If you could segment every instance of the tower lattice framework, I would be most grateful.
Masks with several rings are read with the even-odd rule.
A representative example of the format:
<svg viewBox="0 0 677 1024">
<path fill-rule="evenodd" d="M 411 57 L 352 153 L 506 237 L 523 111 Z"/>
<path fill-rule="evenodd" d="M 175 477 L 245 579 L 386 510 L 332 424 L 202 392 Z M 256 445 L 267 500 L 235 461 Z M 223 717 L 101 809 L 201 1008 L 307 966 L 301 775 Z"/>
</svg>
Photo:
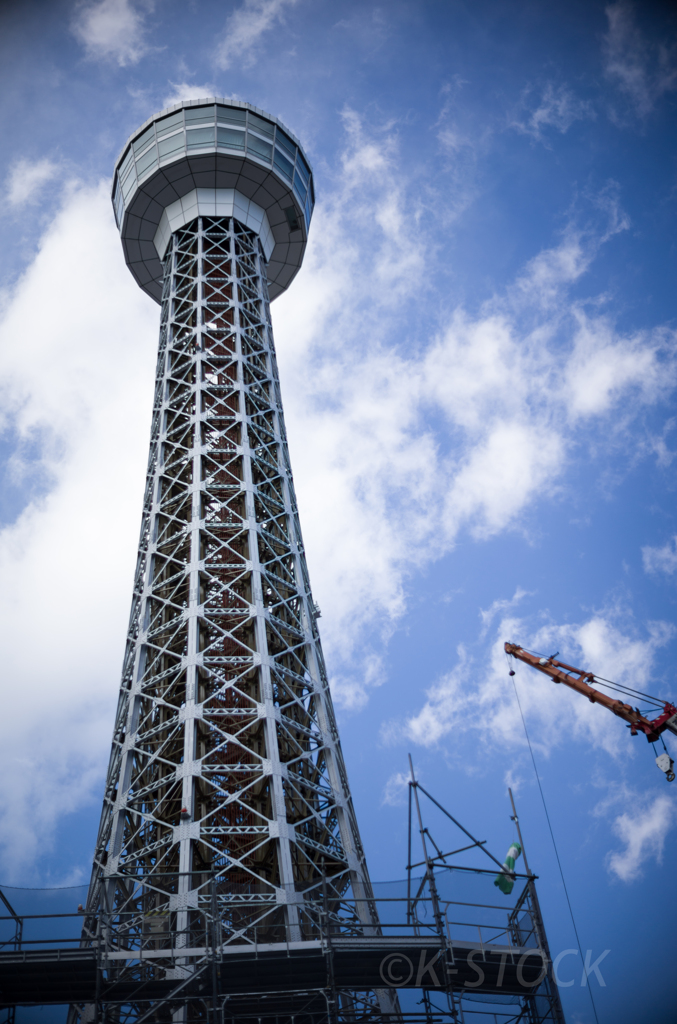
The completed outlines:
<svg viewBox="0 0 677 1024">
<path fill-rule="evenodd" d="M 161 327 L 150 450 L 139 551 L 120 696 L 90 894 L 89 911 L 105 906 L 131 931 L 172 923 L 190 947 L 190 911 L 212 907 L 214 876 L 223 939 L 254 934 L 270 942 L 311 935 L 325 877 L 334 914 L 370 921 L 368 879 L 333 712 L 310 589 L 288 455 L 267 294 L 265 263 L 258 235 L 232 218 L 200 217 L 173 234 L 165 260 Z"/>
</svg>

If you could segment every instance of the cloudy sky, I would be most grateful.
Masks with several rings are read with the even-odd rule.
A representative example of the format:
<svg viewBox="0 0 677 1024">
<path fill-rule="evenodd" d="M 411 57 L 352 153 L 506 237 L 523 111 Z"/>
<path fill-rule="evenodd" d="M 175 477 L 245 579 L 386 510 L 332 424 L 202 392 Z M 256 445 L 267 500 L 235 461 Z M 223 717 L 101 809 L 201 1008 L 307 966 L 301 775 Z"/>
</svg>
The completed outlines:
<svg viewBox="0 0 677 1024">
<path fill-rule="evenodd" d="M 0 882 L 17 886 L 72 885 L 87 877 L 98 819 L 131 591 L 148 437 L 159 308 L 137 288 L 124 263 L 109 201 L 111 171 L 126 137 L 151 114 L 183 97 L 231 96 L 271 111 L 302 140 L 314 167 L 318 200 L 304 269 L 273 310 L 290 443 L 310 568 L 357 809 L 374 879 L 401 878 L 406 860 L 406 761 L 410 750 L 425 785 L 501 856 L 513 839 L 506 786 L 514 787 L 554 952 L 577 945 L 502 643 L 508 638 L 661 697 L 677 699 L 676 331 L 675 278 L 677 19 L 670 3 L 520 0 L 26 0 L 0 4 L 0 269 L 0 620 L 3 690 L 0 724 Z M 582 945 L 604 959 L 605 988 L 592 981 L 599 1021 L 673 1020 L 674 859 L 677 848 L 677 793 L 655 766 L 652 748 L 604 711 L 518 667 L 516 681 Z M 562 994 L 569 1021 L 587 1024 L 595 1019 L 579 962 Z"/>
</svg>

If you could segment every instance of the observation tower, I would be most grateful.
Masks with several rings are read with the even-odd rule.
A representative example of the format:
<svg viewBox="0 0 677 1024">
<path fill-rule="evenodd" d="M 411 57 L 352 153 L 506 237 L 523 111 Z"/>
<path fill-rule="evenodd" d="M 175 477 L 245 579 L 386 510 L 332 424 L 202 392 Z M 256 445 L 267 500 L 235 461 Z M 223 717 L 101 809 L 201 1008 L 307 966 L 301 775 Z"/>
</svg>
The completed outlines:
<svg viewBox="0 0 677 1024">
<path fill-rule="evenodd" d="M 297 139 L 275 118 L 245 103 L 213 98 L 182 103 L 153 116 L 128 140 L 115 167 L 113 205 L 127 264 L 141 288 L 162 306 L 148 467 L 130 619 L 104 801 L 84 922 L 83 942 L 104 952 L 106 980 L 127 993 L 127 1002 L 107 1011 L 106 1021 L 222 1019 L 201 995 L 200 977 L 217 991 L 215 951 L 229 946 L 299 949 L 319 935 L 320 922 L 376 935 L 378 924 L 327 682 L 290 470 L 269 306 L 292 282 L 303 260 L 314 203 L 312 169 Z M 351 994 L 350 1005 L 392 1010 L 397 1004 L 384 990 Z M 94 1003 L 71 1008 L 71 1020 L 102 1020 Z M 261 1015 L 250 999 L 240 1012 Z"/>
</svg>

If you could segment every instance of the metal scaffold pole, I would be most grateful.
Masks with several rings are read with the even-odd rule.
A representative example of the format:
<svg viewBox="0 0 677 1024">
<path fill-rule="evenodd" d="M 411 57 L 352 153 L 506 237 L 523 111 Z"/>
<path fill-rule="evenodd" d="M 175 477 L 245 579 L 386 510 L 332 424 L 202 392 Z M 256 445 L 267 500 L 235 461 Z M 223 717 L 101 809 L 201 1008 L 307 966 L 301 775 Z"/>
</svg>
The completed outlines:
<svg viewBox="0 0 677 1024">
<path fill-rule="evenodd" d="M 543 950 L 544 958 L 550 963 L 551 957 L 535 884 L 535 877 L 529 869 L 526 851 L 512 791 L 510 787 L 508 791 L 512 810 L 512 819 L 515 824 L 522 852 L 526 872 L 528 876 L 527 884 L 532 915 L 539 948 Z M 545 980 L 549 992 L 552 1014 L 552 1020 L 559 1024 L 564 1024 L 564 1016 L 556 980 L 551 973 Z"/>
</svg>

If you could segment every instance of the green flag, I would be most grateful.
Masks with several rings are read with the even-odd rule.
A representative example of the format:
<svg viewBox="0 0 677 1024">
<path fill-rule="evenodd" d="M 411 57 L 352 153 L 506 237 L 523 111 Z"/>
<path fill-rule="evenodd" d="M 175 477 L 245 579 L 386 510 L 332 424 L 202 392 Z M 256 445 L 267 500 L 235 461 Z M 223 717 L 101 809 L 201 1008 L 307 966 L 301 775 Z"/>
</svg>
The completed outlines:
<svg viewBox="0 0 677 1024">
<path fill-rule="evenodd" d="M 520 843 L 514 842 L 509 849 L 504 862 L 502 870 L 497 876 L 494 883 L 504 894 L 509 895 L 512 891 L 514 884 L 515 876 L 514 874 L 515 862 L 522 853 Z"/>
</svg>

